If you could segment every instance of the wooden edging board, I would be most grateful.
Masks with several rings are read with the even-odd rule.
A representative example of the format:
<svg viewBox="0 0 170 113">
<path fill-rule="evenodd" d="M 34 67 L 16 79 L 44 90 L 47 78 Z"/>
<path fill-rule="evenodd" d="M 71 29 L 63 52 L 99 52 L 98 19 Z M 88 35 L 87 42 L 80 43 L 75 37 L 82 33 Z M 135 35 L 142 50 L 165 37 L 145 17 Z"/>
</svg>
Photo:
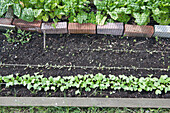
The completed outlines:
<svg viewBox="0 0 170 113">
<path fill-rule="evenodd" d="M 8 30 L 6 29 L 15 30 L 15 26 L 13 25 L 8 25 L 0 24 L 0 30 L 3 31 Z"/>
<path fill-rule="evenodd" d="M 96 98 L 78 97 L 0 97 L 0 106 L 67 106 L 67 107 L 71 106 L 78 107 L 124 107 L 141 108 L 170 108 L 170 99 L 152 98 Z"/>
</svg>

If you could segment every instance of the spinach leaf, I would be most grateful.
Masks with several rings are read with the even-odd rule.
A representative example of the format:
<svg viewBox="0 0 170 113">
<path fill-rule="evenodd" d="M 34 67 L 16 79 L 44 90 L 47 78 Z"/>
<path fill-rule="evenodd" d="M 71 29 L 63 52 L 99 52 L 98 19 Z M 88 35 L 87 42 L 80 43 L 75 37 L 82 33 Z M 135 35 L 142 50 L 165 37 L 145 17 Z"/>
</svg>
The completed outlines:
<svg viewBox="0 0 170 113">
<path fill-rule="evenodd" d="M 32 9 L 33 8 L 24 8 L 21 15 L 21 19 L 22 19 L 29 22 L 33 22 L 34 20 L 34 13 Z"/>
</svg>

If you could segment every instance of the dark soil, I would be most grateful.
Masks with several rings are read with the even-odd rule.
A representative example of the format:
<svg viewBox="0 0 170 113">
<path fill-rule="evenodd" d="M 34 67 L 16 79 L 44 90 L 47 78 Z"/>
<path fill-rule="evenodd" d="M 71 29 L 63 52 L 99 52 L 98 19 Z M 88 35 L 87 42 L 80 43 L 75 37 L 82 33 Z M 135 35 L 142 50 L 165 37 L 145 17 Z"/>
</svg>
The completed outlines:
<svg viewBox="0 0 170 113">
<path fill-rule="evenodd" d="M 33 39 L 29 43 L 22 45 L 14 44 L 10 44 L 6 41 L 4 36 L 0 32 L 0 62 L 7 64 L 33 64 L 37 65 L 39 64 L 44 65 L 47 63 L 55 65 L 65 65 L 88 66 L 94 66 L 119 67 L 125 66 L 127 67 L 131 67 L 133 66 L 143 68 L 168 68 L 170 65 L 169 61 L 170 55 L 170 40 L 163 38 L 157 41 L 153 38 L 133 38 L 124 37 L 124 38 L 107 35 L 47 35 L 46 51 L 43 47 L 43 40 L 42 36 L 38 36 L 41 34 L 33 34 Z M 170 71 L 152 70 L 130 70 L 118 69 L 114 70 L 102 69 L 85 69 L 77 68 L 73 69 L 65 68 L 59 69 L 49 68 L 51 69 L 43 68 L 37 68 L 15 67 L 8 66 L 10 67 L 0 66 L 0 74 L 1 76 L 18 73 L 22 75 L 27 73 L 32 74 L 36 72 L 41 72 L 45 77 L 54 76 L 65 76 L 81 74 L 92 74 L 101 73 L 106 75 L 111 74 L 117 75 L 124 74 L 128 76 L 133 75 L 137 77 L 143 76 L 144 77 L 148 76 L 148 74 L 152 74 L 156 77 L 160 77 L 160 76 L 165 74 L 170 76 Z M 164 94 L 157 96 L 152 92 L 132 92 L 116 91 L 114 92 L 109 89 L 105 91 L 98 91 L 100 90 L 92 91 L 87 93 L 83 91 L 82 92 L 81 96 L 86 97 L 107 97 L 123 97 L 121 98 L 129 97 L 138 98 L 136 97 L 153 98 L 170 98 L 170 93 Z M 61 91 L 54 92 L 50 91 L 46 92 L 41 91 L 36 94 L 33 94 L 28 90 L 24 87 L 18 86 L 7 88 L 5 88 L 2 84 L 1 89 L 0 96 L 76 96 L 74 93 L 76 89 L 71 89 L 65 92 L 59 92 Z M 106 49 L 114 49 L 112 50 L 124 49 L 128 49 L 146 51 L 147 50 L 154 51 L 152 50 L 161 51 L 165 51 L 163 52 L 154 53 L 144 52 L 131 53 L 127 52 L 114 52 Z M 91 49 L 97 49 L 100 48 L 105 49 L 98 51 Z M 110 94 L 111 91 L 114 94 Z M 90 50 L 83 50 L 88 49 Z"/>
</svg>

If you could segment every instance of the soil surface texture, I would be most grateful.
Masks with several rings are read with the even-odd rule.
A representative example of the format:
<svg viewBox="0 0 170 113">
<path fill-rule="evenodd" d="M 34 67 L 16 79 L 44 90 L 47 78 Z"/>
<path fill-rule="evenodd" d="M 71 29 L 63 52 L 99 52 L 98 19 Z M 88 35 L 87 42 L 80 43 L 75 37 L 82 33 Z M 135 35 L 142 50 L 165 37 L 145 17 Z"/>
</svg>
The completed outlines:
<svg viewBox="0 0 170 113">
<path fill-rule="evenodd" d="M 0 66 L 0 76 L 3 76 L 11 74 L 20 73 L 21 75 L 28 74 L 32 74 L 36 72 L 40 72 L 45 77 L 54 76 L 52 77 L 62 76 L 66 76 L 82 74 L 95 74 L 100 73 L 108 75 L 108 74 L 112 74 L 117 76 L 123 74 L 128 76 L 131 75 L 138 77 L 146 77 L 151 74 L 156 77 L 160 77 L 162 75 L 166 75 L 170 76 L 170 72 L 161 70 L 162 69 L 167 69 L 170 65 L 170 40 L 165 38 L 160 38 L 157 40 L 154 38 L 145 38 L 123 37 L 117 37 L 109 35 L 71 35 L 67 34 L 63 35 L 47 35 L 46 40 L 46 49 L 43 48 L 43 34 L 32 33 L 32 38 L 30 42 L 23 45 L 15 43 L 16 44 L 9 44 L 6 40 L 5 35 L 4 37 L 0 31 L 0 63 L 7 64 L 29 64 L 30 67 L 14 66 Z M 160 95 L 156 96 L 154 92 L 141 92 L 115 91 L 109 89 L 104 91 L 96 90 L 89 92 L 82 91 L 80 96 L 85 97 L 115 97 L 128 98 L 126 97 L 137 98 L 141 97 L 146 98 L 170 98 L 170 93 Z M 42 91 L 38 92 L 35 94 L 32 93 L 23 86 L 18 86 L 7 88 L 3 85 L 1 85 L 0 92 L 0 96 L 18 96 L 16 97 L 29 96 L 51 96 L 58 97 L 62 96 L 75 97 L 75 93 L 76 89 L 70 89 L 64 92 L 59 91 L 55 92 L 51 91 L 46 92 Z M 80 66 L 76 68 L 72 68 L 62 67 L 61 69 L 57 68 L 31 67 L 32 65 L 47 65 L 47 64 L 51 65 L 72 66 Z M 104 67 L 130 67 L 141 68 L 137 70 L 135 69 L 107 69 Z M 88 68 L 80 68 L 83 66 L 91 66 Z M 100 67 L 99 69 L 95 68 L 90 68 L 95 66 Z M 149 68 L 147 70 L 142 68 Z M 153 69 L 157 68 L 157 70 Z"/>
</svg>

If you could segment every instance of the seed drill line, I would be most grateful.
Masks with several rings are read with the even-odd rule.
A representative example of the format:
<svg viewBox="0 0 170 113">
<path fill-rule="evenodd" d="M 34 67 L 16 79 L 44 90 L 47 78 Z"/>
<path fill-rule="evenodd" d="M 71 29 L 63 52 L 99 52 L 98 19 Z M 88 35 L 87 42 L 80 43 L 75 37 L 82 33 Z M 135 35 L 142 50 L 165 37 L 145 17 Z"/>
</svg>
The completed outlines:
<svg viewBox="0 0 170 113">
<path fill-rule="evenodd" d="M 47 68 L 60 68 L 58 69 L 65 68 L 75 68 L 90 69 L 101 69 L 99 70 L 104 69 L 117 69 L 122 70 L 120 69 L 129 70 L 156 70 L 165 71 L 169 71 L 170 69 L 168 68 L 151 68 L 153 67 L 148 68 L 134 67 L 136 66 L 129 67 L 123 66 L 125 67 L 120 66 L 122 67 L 112 67 L 98 66 L 81 66 L 69 65 L 71 66 L 67 65 L 68 66 L 64 65 L 48 65 L 50 64 L 46 65 L 38 65 L 24 64 L 7 64 L 1 63 L 0 66 L 5 66 L 20 67 L 32 67 Z"/>
</svg>

